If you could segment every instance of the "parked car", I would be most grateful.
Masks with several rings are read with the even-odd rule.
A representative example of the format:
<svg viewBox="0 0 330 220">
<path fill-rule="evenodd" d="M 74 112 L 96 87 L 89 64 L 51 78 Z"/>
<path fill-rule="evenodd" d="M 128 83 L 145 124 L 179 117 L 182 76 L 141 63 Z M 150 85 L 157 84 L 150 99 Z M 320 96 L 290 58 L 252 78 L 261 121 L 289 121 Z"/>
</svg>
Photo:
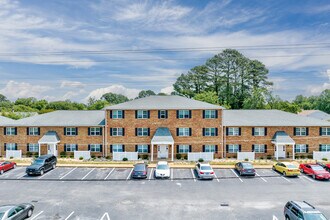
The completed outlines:
<svg viewBox="0 0 330 220">
<path fill-rule="evenodd" d="M 11 169 L 12 169 L 16 168 L 16 164 L 15 162 L 5 161 L 0 161 L 0 175 L 1 175 L 5 172 Z"/>
<path fill-rule="evenodd" d="M 284 208 L 284 215 L 286 220 L 327 220 L 327 218 L 319 211 L 313 206 L 305 201 L 302 202 L 298 201 L 288 201 Z"/>
<path fill-rule="evenodd" d="M 199 163 L 196 163 L 195 169 L 197 173 L 198 178 L 203 179 L 213 179 L 214 177 L 214 172 L 211 166 L 207 163 L 203 163 L 197 162 Z"/>
<path fill-rule="evenodd" d="M 246 175 L 255 176 L 256 173 L 254 168 L 252 164 L 248 162 L 239 162 L 235 164 L 235 169 L 242 177 L 242 175 Z"/>
<path fill-rule="evenodd" d="M 155 175 L 155 178 L 170 178 L 170 167 L 169 167 L 167 162 L 165 161 L 159 161 L 157 164 L 154 175 Z"/>
<path fill-rule="evenodd" d="M 326 164 L 321 162 L 317 162 L 317 164 L 321 166 L 326 170 L 329 172 L 330 172 L 330 164 Z"/>
<path fill-rule="evenodd" d="M 328 180 L 330 179 L 330 173 L 326 171 L 323 167 L 317 164 L 300 164 L 300 166 L 299 167 L 301 172 L 306 174 L 312 176 L 313 179 L 316 179 L 323 180 L 321 179 Z"/>
<path fill-rule="evenodd" d="M 135 164 L 131 175 L 132 178 L 147 178 L 147 169 L 148 171 L 147 166 L 148 168 L 147 164 L 143 163 L 137 163 L 139 164 Z"/>
<path fill-rule="evenodd" d="M 300 175 L 300 171 L 298 167 L 295 165 L 291 163 L 287 162 L 279 162 L 275 164 L 274 164 L 272 169 L 275 171 L 279 172 L 285 176 L 298 176 Z"/>
<path fill-rule="evenodd" d="M 57 162 L 57 158 L 53 155 L 43 155 L 41 156 L 35 160 L 34 160 L 32 164 L 26 168 L 26 171 L 27 175 L 42 175 L 46 172 L 52 169 L 55 169 Z"/>
<path fill-rule="evenodd" d="M 34 207 L 32 204 L 28 203 L 21 203 L 23 204 L 15 205 L 6 205 L 0 206 L 0 220 L 22 220 L 31 217 L 33 213 Z"/>
</svg>

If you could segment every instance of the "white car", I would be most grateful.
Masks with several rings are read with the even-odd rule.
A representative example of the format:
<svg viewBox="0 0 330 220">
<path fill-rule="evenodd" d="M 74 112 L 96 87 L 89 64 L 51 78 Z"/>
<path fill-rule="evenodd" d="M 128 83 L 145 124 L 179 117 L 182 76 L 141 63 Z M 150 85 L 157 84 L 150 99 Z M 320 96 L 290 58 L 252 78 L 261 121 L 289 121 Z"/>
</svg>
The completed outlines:
<svg viewBox="0 0 330 220">
<path fill-rule="evenodd" d="M 155 178 L 170 178 L 170 167 L 169 167 L 167 162 L 165 161 L 159 161 L 157 164 L 155 171 Z"/>
</svg>

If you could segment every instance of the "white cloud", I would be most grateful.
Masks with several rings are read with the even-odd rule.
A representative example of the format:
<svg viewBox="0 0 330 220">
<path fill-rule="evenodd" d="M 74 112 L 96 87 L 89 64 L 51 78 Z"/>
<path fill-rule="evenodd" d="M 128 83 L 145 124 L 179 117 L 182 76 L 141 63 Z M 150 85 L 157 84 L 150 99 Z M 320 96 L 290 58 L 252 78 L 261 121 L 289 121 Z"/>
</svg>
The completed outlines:
<svg viewBox="0 0 330 220">
<path fill-rule="evenodd" d="M 138 96 L 138 95 L 141 90 L 135 89 L 127 88 L 122 85 L 111 85 L 111 86 L 103 88 L 96 89 L 91 92 L 90 93 L 85 99 L 85 102 L 89 97 L 93 97 L 97 99 L 101 98 L 101 97 L 103 94 L 111 92 L 112 93 L 121 94 L 126 96 L 131 99 L 132 99 Z"/>
<path fill-rule="evenodd" d="M 327 89 L 330 89 L 330 69 L 326 70 L 328 71 L 321 72 L 322 76 L 327 79 L 327 82 L 322 83 L 324 84 L 318 85 L 311 85 L 307 87 L 307 90 L 308 94 L 314 95 L 318 95 L 319 94 L 323 91 Z"/>
<path fill-rule="evenodd" d="M 33 85 L 29 83 L 23 82 L 9 81 L 4 88 L 0 90 L 0 92 L 9 98 L 23 98 L 30 97 L 43 98 L 44 94 L 44 92 L 51 90 L 52 88 L 48 86 L 37 85 Z"/>
<path fill-rule="evenodd" d="M 78 97 L 77 96 L 82 94 L 86 92 L 85 90 L 81 89 L 77 91 L 69 91 L 64 94 L 60 99 L 60 100 L 64 100 L 71 99 L 74 97 Z"/>
<path fill-rule="evenodd" d="M 170 95 L 174 90 L 173 86 L 170 86 L 163 88 L 159 91 L 162 93 L 169 94 Z"/>
<path fill-rule="evenodd" d="M 60 87 L 63 88 L 71 87 L 74 88 L 84 88 L 85 86 L 86 85 L 81 82 L 77 81 L 62 81 Z"/>
<path fill-rule="evenodd" d="M 285 89 L 285 86 L 282 84 L 284 83 L 288 80 L 287 79 L 283 77 L 269 77 L 269 81 L 273 82 L 273 84 L 272 89 L 276 91 L 280 90 Z"/>
</svg>

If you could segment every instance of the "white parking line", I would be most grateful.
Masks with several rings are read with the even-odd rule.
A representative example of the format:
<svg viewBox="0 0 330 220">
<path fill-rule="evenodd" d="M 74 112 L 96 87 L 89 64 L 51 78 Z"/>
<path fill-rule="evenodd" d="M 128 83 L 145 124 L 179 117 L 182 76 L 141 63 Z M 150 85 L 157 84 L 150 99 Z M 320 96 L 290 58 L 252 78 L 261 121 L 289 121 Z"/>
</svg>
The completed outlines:
<svg viewBox="0 0 330 220">
<path fill-rule="evenodd" d="M 91 172 L 95 170 L 95 168 L 94 168 L 88 172 L 81 180 L 84 180 Z"/>
<path fill-rule="evenodd" d="M 242 182 L 244 181 L 237 175 L 237 174 L 233 169 L 230 169 L 238 179 Z"/>
<path fill-rule="evenodd" d="M 171 170 L 171 181 L 173 181 L 173 167 Z"/>
<path fill-rule="evenodd" d="M 72 211 L 67 218 L 64 219 L 67 220 L 74 214 L 74 211 Z"/>
<path fill-rule="evenodd" d="M 272 170 L 273 173 L 278 175 L 279 176 L 283 179 L 287 181 L 287 182 L 291 182 L 291 181 L 278 173 L 276 171 Z"/>
<path fill-rule="evenodd" d="M 217 181 L 220 182 L 216 174 L 215 173 L 214 171 L 214 175 Z"/>
<path fill-rule="evenodd" d="M 50 173 L 52 172 L 49 171 L 43 175 L 37 178 L 40 179 L 49 174 Z M 53 170 L 57 169 L 57 167 L 54 169 Z"/>
<path fill-rule="evenodd" d="M 113 168 L 104 179 L 105 180 L 108 178 L 115 169 L 116 168 Z"/>
<path fill-rule="evenodd" d="M 290 180 L 283 176 L 280 177 L 282 178 L 288 182 L 292 182 Z"/>
<path fill-rule="evenodd" d="M 32 218 L 30 219 L 33 220 L 37 218 L 37 217 L 43 213 L 43 211 L 40 212 Z"/>
<path fill-rule="evenodd" d="M 25 171 L 24 173 L 19 175 L 20 176 L 16 178 L 19 179 L 25 176 L 26 175 Z"/>
<path fill-rule="evenodd" d="M 126 179 L 126 181 L 130 178 L 134 168 L 132 168 L 129 174 Z"/>
<path fill-rule="evenodd" d="M 196 178 L 194 172 L 193 168 L 192 170 L 191 168 L 192 177 L 193 175 L 194 182 L 196 182 Z"/>
<path fill-rule="evenodd" d="M 256 174 L 259 178 L 260 176 L 260 180 L 261 179 L 265 182 L 267 182 L 267 180 L 262 177 L 256 172 Z"/>
<path fill-rule="evenodd" d="M 301 174 L 302 177 L 310 181 L 311 182 L 316 182 L 314 180 L 306 176 L 302 175 Z"/>
<path fill-rule="evenodd" d="M 63 179 L 64 178 L 76 169 L 78 168 L 76 167 L 74 168 L 67 173 L 63 176 L 59 179 Z"/>
<path fill-rule="evenodd" d="M 150 181 L 153 173 L 153 168 L 152 168 L 150 173 L 148 181 Z"/>
<path fill-rule="evenodd" d="M 110 217 L 108 213 L 104 213 L 104 215 L 102 216 L 100 220 L 110 220 Z"/>
</svg>

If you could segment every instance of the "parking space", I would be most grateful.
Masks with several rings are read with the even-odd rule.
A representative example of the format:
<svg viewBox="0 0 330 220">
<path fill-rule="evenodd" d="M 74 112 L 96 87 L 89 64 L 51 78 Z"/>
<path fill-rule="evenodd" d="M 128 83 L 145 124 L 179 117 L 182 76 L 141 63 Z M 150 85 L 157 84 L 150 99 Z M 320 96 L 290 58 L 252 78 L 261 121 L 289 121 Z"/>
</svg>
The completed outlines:
<svg viewBox="0 0 330 220">
<path fill-rule="evenodd" d="M 89 179 L 95 180 L 93 179 L 100 180 L 104 180 L 109 177 L 111 175 L 110 171 L 111 172 L 114 168 L 99 168 L 95 169 L 91 171 L 89 171 L 89 174 L 84 178 L 87 180 L 91 180 Z M 110 175 L 108 174 L 110 173 Z"/>
<path fill-rule="evenodd" d="M 193 174 L 191 169 L 173 169 L 173 180 L 193 180 L 195 176 Z"/>
<path fill-rule="evenodd" d="M 16 179 L 22 177 L 25 173 L 25 167 L 15 167 L 17 168 L 8 171 L 1 175 L 0 174 L 0 179 Z"/>
<path fill-rule="evenodd" d="M 131 168 L 116 168 L 107 179 L 112 180 L 126 180 L 130 179 L 131 173 L 133 169 Z"/>
<path fill-rule="evenodd" d="M 214 171 L 216 175 L 220 181 L 230 181 L 228 180 L 241 181 L 242 183 L 242 179 L 238 177 L 237 173 L 232 169 L 214 169 Z"/>
<path fill-rule="evenodd" d="M 104 214 L 102 211 L 94 213 L 94 212 L 87 213 L 83 211 L 77 211 L 64 210 L 60 207 L 55 207 L 51 209 L 42 210 L 39 208 L 35 209 L 33 214 L 30 219 L 33 220 L 55 219 L 68 220 L 90 219 L 101 220 L 110 220 L 110 216 L 108 212 L 104 212 Z"/>
</svg>

